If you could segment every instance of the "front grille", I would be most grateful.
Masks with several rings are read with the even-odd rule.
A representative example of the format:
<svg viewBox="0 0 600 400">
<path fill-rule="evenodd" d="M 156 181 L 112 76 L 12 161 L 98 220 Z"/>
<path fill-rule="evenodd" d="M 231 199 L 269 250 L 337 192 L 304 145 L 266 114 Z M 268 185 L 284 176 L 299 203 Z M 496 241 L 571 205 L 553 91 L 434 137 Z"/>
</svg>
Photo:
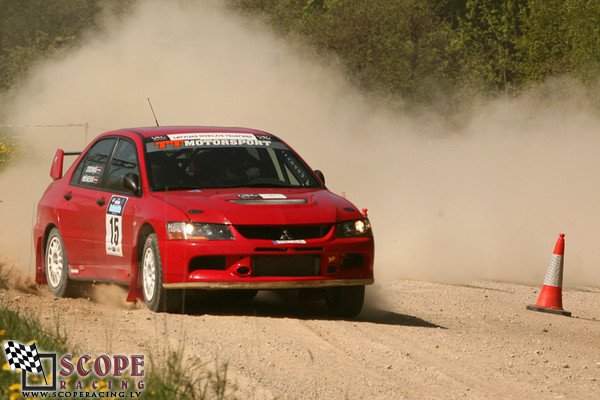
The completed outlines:
<svg viewBox="0 0 600 400">
<path fill-rule="evenodd" d="M 252 260 L 252 276 L 267 277 L 296 277 L 319 276 L 320 268 L 320 256 L 316 255 L 267 255 L 263 256 L 255 256 Z"/>
<path fill-rule="evenodd" d="M 240 234 L 246 238 L 251 239 L 278 240 L 296 240 L 321 238 L 328 234 L 332 227 L 331 223 L 324 225 L 300 226 L 234 226 Z"/>
</svg>

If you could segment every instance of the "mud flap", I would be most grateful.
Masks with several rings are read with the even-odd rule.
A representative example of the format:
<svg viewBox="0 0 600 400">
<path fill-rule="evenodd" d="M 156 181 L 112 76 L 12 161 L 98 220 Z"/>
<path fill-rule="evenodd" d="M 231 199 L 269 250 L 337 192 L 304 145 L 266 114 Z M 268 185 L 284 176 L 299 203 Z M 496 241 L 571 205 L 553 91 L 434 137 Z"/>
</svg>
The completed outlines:
<svg viewBox="0 0 600 400">
<path fill-rule="evenodd" d="M 136 262 L 136 266 L 131 268 L 129 276 L 130 277 L 129 284 L 129 288 L 127 297 L 126 302 L 134 302 L 138 299 L 143 299 L 143 295 L 141 289 L 141 285 L 139 279 L 139 275 L 137 266 Z"/>
</svg>

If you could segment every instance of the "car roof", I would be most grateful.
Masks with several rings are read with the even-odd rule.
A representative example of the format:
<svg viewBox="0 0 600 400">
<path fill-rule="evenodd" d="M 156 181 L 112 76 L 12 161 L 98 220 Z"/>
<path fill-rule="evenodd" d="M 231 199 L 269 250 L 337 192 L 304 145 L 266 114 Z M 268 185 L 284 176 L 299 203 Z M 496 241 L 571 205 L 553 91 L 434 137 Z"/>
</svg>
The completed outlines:
<svg viewBox="0 0 600 400">
<path fill-rule="evenodd" d="M 269 133 L 259 130 L 240 127 L 228 127 L 206 126 L 161 126 L 157 127 L 145 127 L 120 129 L 107 132 L 103 135 L 123 133 L 125 132 L 136 133 L 145 138 L 161 135 L 188 133 L 247 133 L 265 135 L 275 137 L 275 136 Z"/>
</svg>

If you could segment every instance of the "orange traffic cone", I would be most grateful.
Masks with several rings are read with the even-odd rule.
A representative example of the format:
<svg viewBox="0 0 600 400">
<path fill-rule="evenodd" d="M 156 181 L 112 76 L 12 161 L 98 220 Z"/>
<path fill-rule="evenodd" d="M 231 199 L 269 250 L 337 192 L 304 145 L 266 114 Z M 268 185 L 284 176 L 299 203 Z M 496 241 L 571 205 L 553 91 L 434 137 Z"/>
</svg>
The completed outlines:
<svg viewBox="0 0 600 400">
<path fill-rule="evenodd" d="M 564 245 L 564 234 L 560 234 L 560 236 L 556 243 L 554 251 L 537 303 L 534 305 L 526 305 L 526 308 L 530 310 L 552 313 L 568 316 L 571 316 L 571 312 L 565 311 L 562 307 L 562 291 L 563 269 Z"/>
</svg>

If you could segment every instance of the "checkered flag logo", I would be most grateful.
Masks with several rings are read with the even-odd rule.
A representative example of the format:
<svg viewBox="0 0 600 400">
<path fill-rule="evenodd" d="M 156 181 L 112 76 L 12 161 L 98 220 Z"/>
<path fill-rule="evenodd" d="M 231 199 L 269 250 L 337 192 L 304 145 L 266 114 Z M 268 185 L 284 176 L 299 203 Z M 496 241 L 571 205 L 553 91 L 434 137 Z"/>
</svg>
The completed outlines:
<svg viewBox="0 0 600 400">
<path fill-rule="evenodd" d="M 35 342 L 29 346 L 13 341 L 7 341 L 4 345 L 4 351 L 11 370 L 12 371 L 19 369 L 32 373 L 44 373 L 43 369 Z"/>
</svg>

